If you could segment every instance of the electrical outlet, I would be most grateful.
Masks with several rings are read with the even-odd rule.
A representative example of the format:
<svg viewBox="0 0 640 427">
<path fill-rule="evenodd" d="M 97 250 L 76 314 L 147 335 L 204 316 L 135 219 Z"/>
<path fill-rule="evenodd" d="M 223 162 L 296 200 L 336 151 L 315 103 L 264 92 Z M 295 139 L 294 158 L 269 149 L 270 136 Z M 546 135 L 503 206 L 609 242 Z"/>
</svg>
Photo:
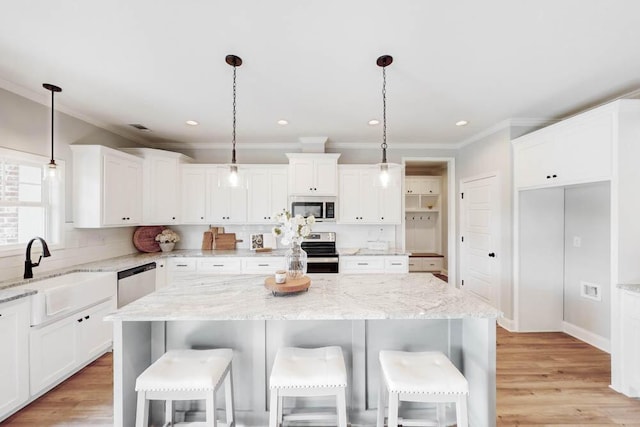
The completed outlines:
<svg viewBox="0 0 640 427">
<path fill-rule="evenodd" d="M 580 293 L 582 297 L 590 299 L 597 301 L 601 301 L 602 297 L 601 296 L 601 289 L 600 285 L 590 283 L 582 281 L 580 283 L 580 289 L 581 287 Z"/>
<path fill-rule="evenodd" d="M 577 236 L 574 236 L 573 239 L 573 246 L 577 248 L 581 247 L 581 237 Z"/>
</svg>

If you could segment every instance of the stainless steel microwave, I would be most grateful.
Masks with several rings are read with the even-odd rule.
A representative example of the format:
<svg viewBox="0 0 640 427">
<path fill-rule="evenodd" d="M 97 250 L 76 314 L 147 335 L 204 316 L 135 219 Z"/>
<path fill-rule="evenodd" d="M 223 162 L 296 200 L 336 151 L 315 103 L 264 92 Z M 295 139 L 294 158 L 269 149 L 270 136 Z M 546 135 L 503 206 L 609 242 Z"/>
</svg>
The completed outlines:
<svg viewBox="0 0 640 427">
<path fill-rule="evenodd" d="M 294 216 L 299 214 L 306 217 L 313 215 L 318 222 L 336 222 L 336 197 L 296 197 L 291 199 L 291 212 Z"/>
</svg>

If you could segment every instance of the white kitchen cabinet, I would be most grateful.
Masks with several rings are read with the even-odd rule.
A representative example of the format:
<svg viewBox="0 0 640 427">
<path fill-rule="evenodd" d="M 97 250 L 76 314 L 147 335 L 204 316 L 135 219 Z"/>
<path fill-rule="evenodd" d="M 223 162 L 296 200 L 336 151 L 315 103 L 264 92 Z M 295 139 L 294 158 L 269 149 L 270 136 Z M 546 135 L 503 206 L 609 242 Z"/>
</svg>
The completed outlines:
<svg viewBox="0 0 640 427">
<path fill-rule="evenodd" d="M 147 224 L 158 224 L 163 225 L 180 223 L 180 207 L 181 203 L 179 191 L 180 187 L 180 164 L 193 161 L 190 158 L 179 153 L 149 148 L 130 148 L 121 150 L 143 158 L 143 210 L 142 223 Z"/>
<path fill-rule="evenodd" d="M 341 154 L 311 153 L 286 153 L 289 160 L 289 194 L 294 196 L 299 195 L 326 196 L 336 196 L 338 191 L 337 179 L 337 160 Z"/>
<path fill-rule="evenodd" d="M 156 263 L 156 270 L 155 291 L 167 287 L 167 282 L 168 274 L 167 272 L 168 268 L 167 258 L 162 258 L 155 261 Z"/>
<path fill-rule="evenodd" d="M 112 344 L 112 328 L 110 324 L 102 320 L 105 315 L 116 309 L 116 301 L 114 297 L 107 301 L 45 326 L 31 328 L 29 337 L 30 345 L 29 365 L 30 373 L 30 393 L 33 397 L 53 385 L 107 350 Z"/>
<path fill-rule="evenodd" d="M 0 353 L 0 420 L 17 408 L 29 400 L 29 351 L 30 297 L 16 300 L 0 304 L 0 341 L 3 347 Z"/>
<path fill-rule="evenodd" d="M 288 207 L 288 178 L 286 166 L 273 166 L 269 167 L 253 166 L 248 166 L 246 170 L 248 187 L 247 218 L 248 223 L 257 224 L 274 223 L 273 213 L 280 212 Z"/>
<path fill-rule="evenodd" d="M 432 176 L 409 176 L 405 178 L 405 194 L 431 194 L 436 195 L 440 194 L 440 177 Z"/>
<path fill-rule="evenodd" d="M 207 177 L 207 170 L 211 168 L 200 165 L 181 165 L 180 169 L 181 183 L 181 210 L 180 221 L 184 224 L 203 224 L 207 223 L 207 200 L 208 196 Z"/>
<path fill-rule="evenodd" d="M 120 151 L 97 145 L 72 145 L 73 157 L 73 191 L 74 225 L 79 228 L 91 228 L 136 225 L 142 223 L 142 159 Z"/>
<path fill-rule="evenodd" d="M 443 269 L 443 257 L 421 257 L 409 256 L 409 271 L 414 272 L 441 272 Z"/>
<path fill-rule="evenodd" d="M 516 188 L 520 189 L 559 186 L 606 180 L 611 178 L 612 169 L 614 125 L 614 113 L 609 109 L 604 108 L 585 113 L 523 136 L 514 140 L 514 172 Z"/>
<path fill-rule="evenodd" d="M 350 166 L 341 165 L 339 169 L 340 190 L 339 195 L 339 208 L 340 212 L 338 220 L 340 224 L 401 224 L 401 196 L 400 183 L 401 169 L 390 170 L 392 176 L 389 187 L 384 188 L 377 185 L 378 169 L 370 166 Z"/>
<path fill-rule="evenodd" d="M 199 273 L 225 273 L 238 274 L 242 273 L 242 257 L 203 257 L 198 259 L 196 263 L 197 267 L 196 268 Z"/>
<path fill-rule="evenodd" d="M 281 270 L 285 268 L 284 256 L 255 256 L 257 257 L 245 258 L 242 259 L 242 270 L 243 274 L 257 274 L 274 275 L 277 270 Z"/>
<path fill-rule="evenodd" d="M 623 368 L 626 374 L 623 379 L 623 388 L 628 396 L 636 397 L 640 397 L 640 294 L 629 291 L 622 291 L 620 294 L 622 300 L 621 304 L 622 314 L 622 330 L 621 349 Z"/>
<path fill-rule="evenodd" d="M 228 179 L 228 168 L 222 167 L 217 167 L 207 171 L 207 190 L 205 196 L 207 199 L 207 213 L 208 223 L 225 224 L 244 224 L 247 220 L 247 190 L 244 184 L 245 180 L 245 174 L 243 168 L 238 170 L 240 185 L 236 187 L 227 186 L 224 182 Z"/>
<path fill-rule="evenodd" d="M 339 270 L 341 274 L 372 274 L 395 273 L 408 273 L 408 257 L 405 255 L 386 256 L 378 255 L 376 256 L 344 256 L 340 257 L 340 261 Z"/>
</svg>

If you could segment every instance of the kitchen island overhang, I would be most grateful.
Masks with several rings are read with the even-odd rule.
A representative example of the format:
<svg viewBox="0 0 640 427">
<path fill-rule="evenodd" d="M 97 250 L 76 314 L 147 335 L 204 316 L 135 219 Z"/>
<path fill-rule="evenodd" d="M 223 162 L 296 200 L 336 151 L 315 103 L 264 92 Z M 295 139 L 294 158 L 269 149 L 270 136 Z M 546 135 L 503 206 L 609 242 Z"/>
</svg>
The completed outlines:
<svg viewBox="0 0 640 427">
<path fill-rule="evenodd" d="M 349 373 L 349 419 L 352 425 L 374 425 L 378 382 L 378 350 L 385 349 L 414 351 L 437 350 L 446 353 L 466 377 L 470 384 L 469 414 L 472 425 L 495 426 L 495 326 L 499 311 L 473 296 L 458 290 L 428 273 L 381 275 L 311 275 L 312 285 L 306 293 L 274 297 L 264 286 L 265 275 L 187 275 L 169 287 L 148 295 L 108 316 L 114 323 L 114 425 L 131 426 L 135 417 L 135 378 L 167 349 L 181 348 L 229 347 L 234 349 L 234 378 L 239 422 L 245 425 L 266 425 L 268 388 L 267 380 L 276 350 L 284 345 L 305 347 L 339 345 L 343 348 Z"/>
</svg>

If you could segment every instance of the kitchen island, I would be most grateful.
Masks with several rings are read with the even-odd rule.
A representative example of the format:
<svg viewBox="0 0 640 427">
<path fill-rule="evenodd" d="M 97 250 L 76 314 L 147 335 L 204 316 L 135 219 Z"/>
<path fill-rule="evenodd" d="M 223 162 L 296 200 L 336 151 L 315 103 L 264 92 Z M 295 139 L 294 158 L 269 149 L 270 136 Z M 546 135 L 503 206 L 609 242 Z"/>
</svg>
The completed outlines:
<svg viewBox="0 0 640 427">
<path fill-rule="evenodd" d="M 429 274 L 355 275 L 310 275 L 313 283 L 308 292 L 276 297 L 264 287 L 264 275 L 186 275 L 168 287 L 129 304 L 106 318 L 114 322 L 114 425 L 132 427 L 135 417 L 135 378 L 167 349 L 228 347 L 234 349 L 233 374 L 239 425 L 266 426 L 268 410 L 268 377 L 277 349 L 284 346 L 306 347 L 340 345 L 344 352 L 349 381 L 348 393 L 349 421 L 352 425 L 374 425 L 379 372 L 377 360 L 379 349 L 392 349 L 413 351 L 438 350 L 446 353 L 466 377 L 470 384 L 469 417 L 473 426 L 495 426 L 495 326 L 499 311 L 470 295 L 460 291 Z M 188 412 L 198 407 L 192 405 L 182 409 Z"/>
</svg>

